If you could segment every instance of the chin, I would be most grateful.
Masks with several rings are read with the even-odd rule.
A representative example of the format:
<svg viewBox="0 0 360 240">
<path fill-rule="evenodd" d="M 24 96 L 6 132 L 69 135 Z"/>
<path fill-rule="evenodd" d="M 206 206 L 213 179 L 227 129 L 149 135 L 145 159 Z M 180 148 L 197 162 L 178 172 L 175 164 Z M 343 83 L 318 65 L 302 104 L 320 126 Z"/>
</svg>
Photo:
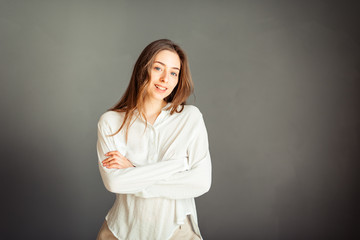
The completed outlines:
<svg viewBox="0 0 360 240">
<path fill-rule="evenodd" d="M 165 98 L 169 96 L 170 95 L 160 95 L 162 96 L 158 95 L 153 96 L 155 95 L 151 96 L 151 100 L 152 99 L 156 101 L 164 101 Z"/>
</svg>

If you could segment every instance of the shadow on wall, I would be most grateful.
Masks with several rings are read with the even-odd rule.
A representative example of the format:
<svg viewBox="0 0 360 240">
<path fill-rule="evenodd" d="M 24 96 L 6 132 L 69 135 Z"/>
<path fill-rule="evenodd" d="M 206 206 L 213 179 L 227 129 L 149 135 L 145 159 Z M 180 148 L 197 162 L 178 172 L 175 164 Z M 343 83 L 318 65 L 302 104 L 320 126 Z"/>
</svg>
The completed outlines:
<svg viewBox="0 0 360 240">
<path fill-rule="evenodd" d="M 89 235 L 95 237 L 103 221 L 104 211 L 108 206 L 97 207 L 91 202 L 95 200 L 87 196 L 81 196 L 81 191 L 77 187 L 78 183 L 70 183 L 77 177 L 71 176 L 71 169 L 67 166 L 64 159 L 69 156 L 60 155 L 66 151 L 60 149 L 61 145 L 53 138 L 43 142 L 41 146 L 37 140 L 44 138 L 46 134 L 42 132 L 43 136 L 36 135 L 36 139 L 31 139 L 23 137 L 5 136 L 6 142 L 2 142 L 3 152 L 2 156 L 8 156 L 3 161 L 2 172 L 2 182 L 5 186 L 2 196 L 2 203 L 4 207 L 6 218 L 2 224 L 6 231 L 1 234 L 4 239 L 89 239 Z M 81 198 L 88 198 L 80 207 L 79 203 Z M 105 194 L 100 198 L 104 203 Z M 97 224 L 98 228 L 89 227 Z M 85 176 L 78 176 L 79 179 Z M 96 215 L 102 217 L 94 217 Z"/>
<path fill-rule="evenodd" d="M 301 159 L 296 163 L 295 172 L 295 176 L 282 186 L 276 188 L 276 196 L 274 210 L 274 215 L 277 216 L 279 239 L 291 239 L 295 240 L 312 239 L 359 239 L 359 207 L 356 208 L 360 199 L 358 192 L 359 186 L 356 175 L 355 170 L 350 168 L 359 164 L 355 163 L 349 164 L 349 169 L 343 172 L 343 175 L 339 175 L 339 170 L 335 165 L 329 164 L 329 158 L 323 158 L 322 163 L 320 162 L 316 170 L 313 165 L 305 162 L 317 158 L 309 158 L 307 159 Z M 351 158 L 346 160 L 351 162 Z"/>
</svg>

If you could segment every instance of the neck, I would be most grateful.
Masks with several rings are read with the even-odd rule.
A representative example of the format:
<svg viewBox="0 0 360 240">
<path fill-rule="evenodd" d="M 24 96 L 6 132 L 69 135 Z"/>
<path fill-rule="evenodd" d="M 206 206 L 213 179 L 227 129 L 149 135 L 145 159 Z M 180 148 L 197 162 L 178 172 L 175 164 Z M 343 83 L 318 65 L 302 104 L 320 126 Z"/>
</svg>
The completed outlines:
<svg viewBox="0 0 360 240">
<path fill-rule="evenodd" d="M 146 99 L 144 103 L 144 110 L 146 115 L 149 116 L 150 116 L 154 114 L 158 114 L 165 105 L 166 107 L 167 102 L 163 100 L 159 101 L 152 100 L 150 99 Z"/>
</svg>

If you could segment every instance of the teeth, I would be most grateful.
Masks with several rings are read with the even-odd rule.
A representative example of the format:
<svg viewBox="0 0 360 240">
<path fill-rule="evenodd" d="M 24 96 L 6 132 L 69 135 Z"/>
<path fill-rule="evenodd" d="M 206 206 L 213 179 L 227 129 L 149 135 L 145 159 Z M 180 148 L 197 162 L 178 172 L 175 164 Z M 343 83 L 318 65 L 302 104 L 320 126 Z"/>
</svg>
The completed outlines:
<svg viewBox="0 0 360 240">
<path fill-rule="evenodd" d="M 166 90 L 166 88 L 161 87 L 157 85 L 154 85 L 161 90 Z"/>
</svg>

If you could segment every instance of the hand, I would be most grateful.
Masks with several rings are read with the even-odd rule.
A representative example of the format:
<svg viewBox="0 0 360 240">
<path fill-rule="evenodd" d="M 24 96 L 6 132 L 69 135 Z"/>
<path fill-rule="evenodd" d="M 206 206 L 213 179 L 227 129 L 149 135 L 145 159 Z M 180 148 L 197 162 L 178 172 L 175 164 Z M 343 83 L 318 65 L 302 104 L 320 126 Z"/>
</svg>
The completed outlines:
<svg viewBox="0 0 360 240">
<path fill-rule="evenodd" d="M 122 169 L 132 167 L 134 167 L 132 163 L 126 158 L 117 151 L 111 151 L 105 154 L 105 156 L 109 156 L 109 157 L 102 161 L 103 166 L 109 169 Z"/>
</svg>

